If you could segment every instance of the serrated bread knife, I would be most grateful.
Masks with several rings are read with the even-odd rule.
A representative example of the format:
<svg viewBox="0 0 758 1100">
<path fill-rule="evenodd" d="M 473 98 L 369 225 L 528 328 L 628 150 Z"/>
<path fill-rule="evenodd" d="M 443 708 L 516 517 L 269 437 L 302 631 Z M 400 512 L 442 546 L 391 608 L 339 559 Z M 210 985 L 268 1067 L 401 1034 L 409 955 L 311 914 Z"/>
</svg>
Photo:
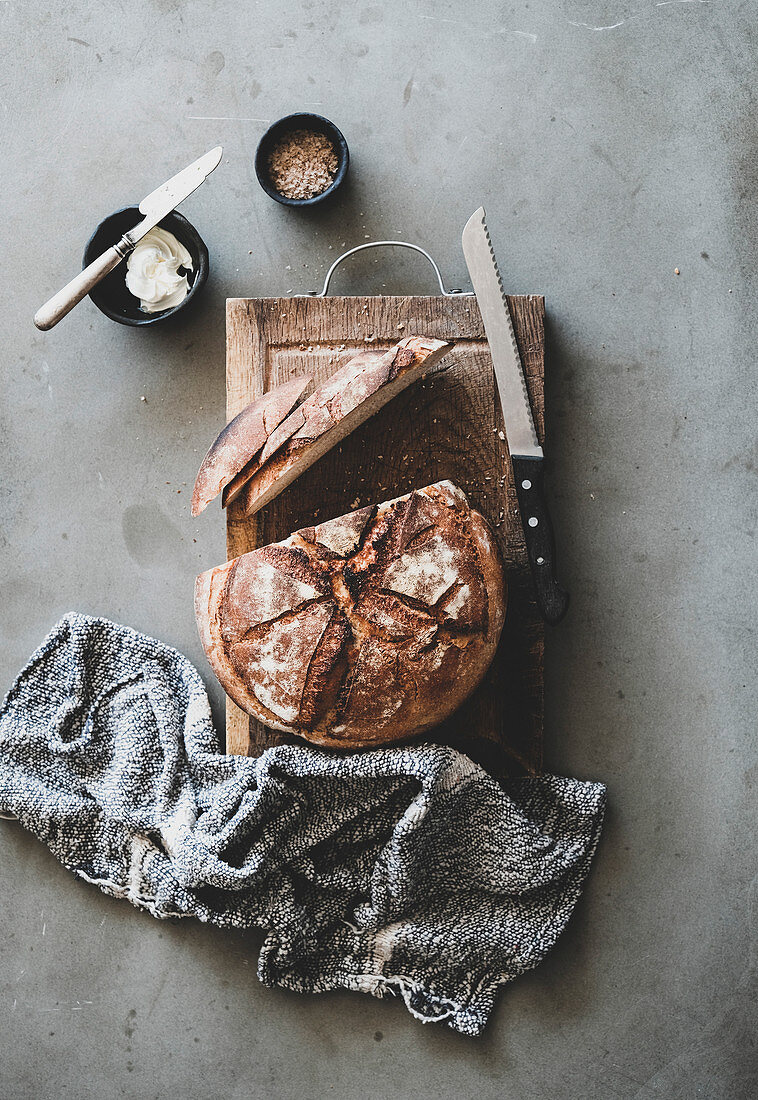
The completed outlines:
<svg viewBox="0 0 758 1100">
<path fill-rule="evenodd" d="M 558 585 L 555 575 L 555 547 L 552 527 L 543 491 L 543 450 L 538 441 L 511 316 L 486 223 L 485 209 L 481 207 L 468 219 L 462 235 L 463 250 L 482 318 L 489 345 L 502 408 L 528 557 L 534 581 L 537 605 L 545 621 L 555 624 L 565 615 L 569 601 L 568 594 Z"/>
<path fill-rule="evenodd" d="M 138 208 L 145 218 L 122 236 L 120 240 L 90 264 L 38 310 L 34 318 L 34 323 L 40 330 L 48 330 L 55 325 L 131 252 L 142 238 L 196 189 L 219 164 L 222 154 L 222 146 L 217 146 L 174 176 L 142 200 Z"/>
</svg>

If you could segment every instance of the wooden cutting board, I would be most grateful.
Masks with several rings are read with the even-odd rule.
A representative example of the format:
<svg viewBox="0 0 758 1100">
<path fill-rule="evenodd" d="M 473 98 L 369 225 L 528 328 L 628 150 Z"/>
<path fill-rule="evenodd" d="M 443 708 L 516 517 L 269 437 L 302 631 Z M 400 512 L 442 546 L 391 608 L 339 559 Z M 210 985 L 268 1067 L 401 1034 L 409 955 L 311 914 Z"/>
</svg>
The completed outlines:
<svg viewBox="0 0 758 1100">
<path fill-rule="evenodd" d="M 230 420 L 251 400 L 296 374 L 309 372 L 320 385 L 350 355 L 363 348 L 388 348 L 406 335 L 426 335 L 456 342 L 454 348 L 424 380 L 411 386 L 306 472 L 257 516 L 245 518 L 238 500 L 227 511 L 227 550 L 229 559 L 262 545 L 287 537 L 292 531 L 446 478 L 457 484 L 494 527 L 505 561 L 509 591 L 507 617 L 499 650 L 486 680 L 454 717 L 423 738 L 459 747 L 495 774 L 537 773 L 541 770 L 543 711 L 543 624 L 536 610 L 488 344 L 474 296 L 359 297 L 227 299 L 227 415 Z M 509 298 L 538 433 L 544 442 L 544 298 L 533 296 Z M 266 728 L 227 700 L 227 752 L 256 756 L 270 746 L 296 740 Z"/>
</svg>

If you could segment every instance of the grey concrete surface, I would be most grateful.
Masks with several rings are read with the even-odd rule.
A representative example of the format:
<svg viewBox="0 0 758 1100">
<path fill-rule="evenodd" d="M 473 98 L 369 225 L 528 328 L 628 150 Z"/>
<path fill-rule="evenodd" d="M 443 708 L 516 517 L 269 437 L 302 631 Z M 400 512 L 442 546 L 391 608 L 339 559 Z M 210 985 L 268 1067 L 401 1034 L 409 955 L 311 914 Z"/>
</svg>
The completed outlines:
<svg viewBox="0 0 758 1100">
<path fill-rule="evenodd" d="M 3 0 L 2 22 L 2 438 L 0 620 L 2 691 L 57 618 L 69 608 L 107 615 L 177 645 L 203 670 L 219 720 L 222 701 L 196 639 L 191 596 L 193 573 L 223 559 L 223 522 L 215 509 L 192 522 L 187 499 L 199 459 L 224 418 L 224 298 L 313 290 L 339 247 L 394 236 L 430 247 L 453 287 L 468 283 L 458 237 L 467 216 L 483 201 L 510 290 L 546 294 L 549 317 L 547 388 L 552 497 L 572 611 L 547 642 L 547 767 L 609 784 L 610 812 L 591 881 L 568 930 L 543 966 L 504 991 L 487 1034 L 476 1042 L 413 1020 L 401 1005 L 347 994 L 308 998 L 262 988 L 254 977 L 257 939 L 187 923 L 163 924 L 75 879 L 17 825 L 0 821 L 0 1097 L 4 1100 L 113 1097 L 397 1098 L 434 1096 L 741 1100 L 758 1094 L 756 1023 L 755 448 L 756 20 L 749 1 L 559 0 L 472 3 L 322 0 L 70 2 Z M 86 301 L 50 334 L 36 333 L 30 319 L 41 302 L 72 275 L 95 222 L 219 141 L 226 151 L 217 173 L 182 208 L 210 245 L 212 277 L 195 314 L 173 327 L 134 332 L 111 323 Z M 303 215 L 279 208 L 256 186 L 252 157 L 266 121 L 300 108 L 325 113 L 343 129 L 354 156 L 348 188 L 333 207 Z M 340 274 L 337 291 L 435 292 L 422 263 L 393 256 Z"/>
</svg>

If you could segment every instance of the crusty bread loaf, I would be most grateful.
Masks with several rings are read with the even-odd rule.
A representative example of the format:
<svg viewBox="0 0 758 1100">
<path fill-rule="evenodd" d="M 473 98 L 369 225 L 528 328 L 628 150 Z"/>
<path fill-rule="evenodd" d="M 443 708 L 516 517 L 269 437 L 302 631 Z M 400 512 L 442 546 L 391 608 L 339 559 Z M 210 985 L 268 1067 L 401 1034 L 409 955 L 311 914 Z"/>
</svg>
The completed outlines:
<svg viewBox="0 0 758 1100">
<path fill-rule="evenodd" d="M 206 454 L 197 476 L 192 497 L 191 510 L 193 516 L 199 515 L 211 501 L 261 450 L 271 434 L 288 415 L 311 381 L 311 376 L 305 375 L 287 381 L 249 404 L 225 426 Z"/>
<path fill-rule="evenodd" d="M 267 441 L 258 459 L 250 463 L 224 496 L 225 506 L 241 493 L 246 515 L 254 514 L 328 451 L 442 358 L 453 345 L 430 337 L 408 336 L 385 353 L 365 352 L 353 356 L 285 419 Z"/>
<path fill-rule="evenodd" d="M 440 482 L 410 494 L 297 532 L 283 542 L 260 548 L 197 577 L 195 601 L 198 628 L 208 659 L 227 694 L 243 709 L 272 728 L 297 734 L 317 744 L 339 748 L 359 748 L 399 741 L 423 733 L 447 718 L 479 684 L 493 658 L 504 620 L 506 595 L 501 558 L 487 523 L 451 482 Z"/>
</svg>

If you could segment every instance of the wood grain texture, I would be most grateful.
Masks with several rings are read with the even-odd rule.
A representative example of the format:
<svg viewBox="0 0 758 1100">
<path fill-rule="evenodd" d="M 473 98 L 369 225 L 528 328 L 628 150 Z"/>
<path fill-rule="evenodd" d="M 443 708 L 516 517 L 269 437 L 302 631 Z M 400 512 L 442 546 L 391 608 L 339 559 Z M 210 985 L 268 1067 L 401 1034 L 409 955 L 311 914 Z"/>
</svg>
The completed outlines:
<svg viewBox="0 0 758 1100">
<path fill-rule="evenodd" d="M 452 718 L 426 738 L 458 747 L 496 774 L 539 773 L 542 757 L 544 629 L 535 604 L 489 350 L 475 297 L 412 297 L 253 298 L 227 300 L 227 418 L 235 416 L 245 404 L 294 375 L 309 372 L 318 386 L 359 348 L 389 348 L 405 335 L 423 335 L 455 341 L 455 347 L 425 379 L 410 387 L 317 463 L 255 517 L 245 517 L 239 500 L 227 508 L 227 550 L 229 558 L 281 539 L 297 529 L 449 477 L 493 525 L 503 554 L 509 586 L 507 618 L 500 647 L 485 682 Z M 509 298 L 538 434 L 544 444 L 544 298 L 533 296 Z M 227 752 L 257 756 L 268 746 L 294 740 L 264 727 L 227 701 Z"/>
</svg>

